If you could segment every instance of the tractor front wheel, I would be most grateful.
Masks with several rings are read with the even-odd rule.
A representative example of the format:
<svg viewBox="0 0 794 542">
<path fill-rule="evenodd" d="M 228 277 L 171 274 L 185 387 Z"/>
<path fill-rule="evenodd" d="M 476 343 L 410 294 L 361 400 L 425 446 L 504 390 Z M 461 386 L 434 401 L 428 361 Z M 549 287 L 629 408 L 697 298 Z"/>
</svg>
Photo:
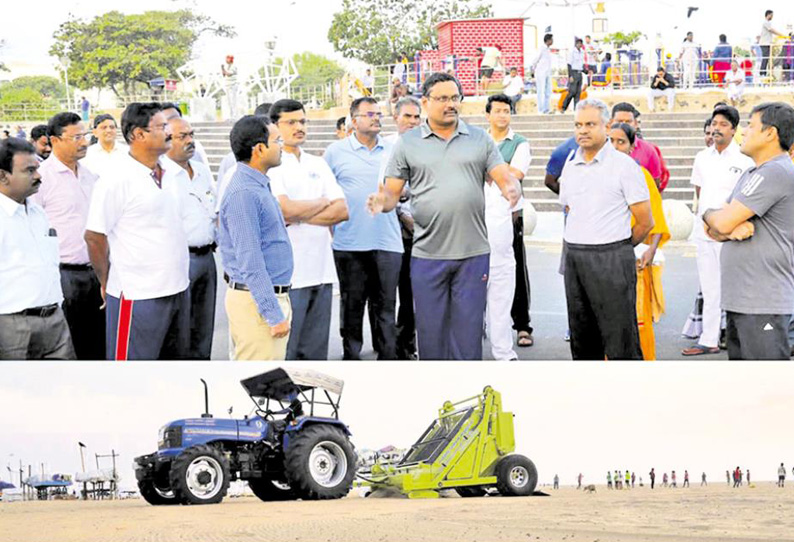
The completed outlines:
<svg viewBox="0 0 794 542">
<path fill-rule="evenodd" d="M 531 460 L 524 456 L 520 455 L 508 455 L 501 459 L 497 465 L 496 469 L 497 483 L 497 488 L 500 494 L 504 496 L 528 496 L 533 494 L 537 484 L 538 478 L 537 469 Z"/>
<path fill-rule="evenodd" d="M 173 460 L 169 476 L 171 486 L 175 494 L 185 504 L 211 504 L 221 502 L 228 489 L 230 481 L 230 471 L 228 461 L 218 449 L 205 445 L 189 447 Z"/>
<path fill-rule="evenodd" d="M 311 425 L 291 437 L 289 445 L 285 452 L 285 464 L 288 483 L 298 497 L 308 500 L 343 498 L 350 491 L 355 474 L 356 459 L 353 447 L 345 433 L 337 427 L 326 425 Z"/>
<path fill-rule="evenodd" d="M 150 479 L 138 481 L 139 491 L 143 499 L 150 504 L 155 505 L 170 505 L 179 504 L 179 501 L 172 490 L 164 490 L 157 487 L 154 481 Z"/>
</svg>

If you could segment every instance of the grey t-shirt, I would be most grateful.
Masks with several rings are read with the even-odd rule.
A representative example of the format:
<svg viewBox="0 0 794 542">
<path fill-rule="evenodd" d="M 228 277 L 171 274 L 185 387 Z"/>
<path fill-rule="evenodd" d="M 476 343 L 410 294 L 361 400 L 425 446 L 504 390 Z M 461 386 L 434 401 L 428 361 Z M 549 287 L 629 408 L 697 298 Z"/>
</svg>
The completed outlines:
<svg viewBox="0 0 794 542">
<path fill-rule="evenodd" d="M 724 310 L 746 314 L 791 314 L 794 310 L 794 165 L 788 155 L 784 154 L 757 167 L 749 168 L 738 181 L 728 201 L 735 199 L 751 209 L 756 215 L 750 219 L 755 228 L 753 236 L 745 241 L 726 241 L 721 252 L 722 306 Z"/>
<path fill-rule="evenodd" d="M 487 172 L 505 162 L 491 137 L 482 129 L 468 125 L 459 119 L 457 131 L 449 141 L 433 133 L 426 122 L 402 135 L 396 144 L 384 176 L 403 179 L 410 185 L 414 227 L 413 256 L 429 259 L 457 260 L 490 253 L 485 222 L 485 200 L 483 188 Z"/>
</svg>

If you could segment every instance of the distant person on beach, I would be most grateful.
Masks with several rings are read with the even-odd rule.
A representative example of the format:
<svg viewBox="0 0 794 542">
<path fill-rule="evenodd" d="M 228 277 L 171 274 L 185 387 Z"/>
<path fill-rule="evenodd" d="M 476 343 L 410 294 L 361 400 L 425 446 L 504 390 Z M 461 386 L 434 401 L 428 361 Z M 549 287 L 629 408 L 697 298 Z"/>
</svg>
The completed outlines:
<svg viewBox="0 0 794 542">
<path fill-rule="evenodd" d="M 729 487 L 731 483 L 731 478 L 730 473 L 727 469 L 726 471 L 726 480 Z"/>
<path fill-rule="evenodd" d="M 578 482 L 577 489 L 581 489 L 582 485 L 583 476 L 582 473 L 579 473 L 577 480 Z"/>
<path fill-rule="evenodd" d="M 677 479 L 675 471 L 673 470 L 671 474 L 671 487 L 676 488 L 677 486 Z"/>
<path fill-rule="evenodd" d="M 687 469 L 686 471 L 685 469 L 684 480 L 682 487 L 690 487 L 689 476 Z"/>
<path fill-rule="evenodd" d="M 553 479 L 553 488 L 555 489 L 559 489 L 559 477 L 556 473 Z"/>
<path fill-rule="evenodd" d="M 655 481 L 655 477 L 656 477 L 655 473 L 654 468 L 652 468 L 649 474 L 651 482 L 651 489 L 654 489 Z"/>
<path fill-rule="evenodd" d="M 636 474 L 633 472 L 632 471 L 631 478 L 631 487 L 633 488 L 635 486 Z"/>
<path fill-rule="evenodd" d="M 664 473 L 663 474 L 663 487 L 668 487 L 668 476 L 666 472 Z"/>
<path fill-rule="evenodd" d="M 784 466 L 784 463 L 781 463 L 779 468 L 778 471 L 778 479 L 777 486 L 782 488 L 784 486 L 786 474 L 786 470 Z"/>
<path fill-rule="evenodd" d="M 607 485 L 608 489 L 612 489 L 613 488 L 612 483 L 612 478 L 611 473 L 609 470 L 607 473 Z"/>
<path fill-rule="evenodd" d="M 707 487 L 706 473 L 704 472 L 702 473 L 701 486 L 706 485 Z"/>
<path fill-rule="evenodd" d="M 748 486 L 750 485 L 751 481 L 750 475 L 750 471 L 748 468 L 746 475 Z"/>
</svg>

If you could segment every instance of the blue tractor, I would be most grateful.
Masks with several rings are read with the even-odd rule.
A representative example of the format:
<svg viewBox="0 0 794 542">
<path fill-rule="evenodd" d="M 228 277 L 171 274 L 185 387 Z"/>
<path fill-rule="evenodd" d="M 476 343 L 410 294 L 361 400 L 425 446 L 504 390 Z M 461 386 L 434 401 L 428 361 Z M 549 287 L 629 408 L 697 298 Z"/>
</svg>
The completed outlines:
<svg viewBox="0 0 794 542">
<path fill-rule="evenodd" d="M 347 496 L 355 476 L 357 459 L 348 428 L 338 417 L 343 381 L 312 371 L 279 368 L 242 380 L 241 384 L 256 405 L 254 414 L 239 420 L 214 418 L 209 412 L 207 385 L 204 380 L 205 412 L 201 417 L 171 422 L 160 428 L 157 452 L 135 458 L 134 465 L 140 493 L 152 505 L 219 503 L 226 494 L 231 480 L 246 480 L 254 494 L 264 501 L 335 499 Z"/>
</svg>

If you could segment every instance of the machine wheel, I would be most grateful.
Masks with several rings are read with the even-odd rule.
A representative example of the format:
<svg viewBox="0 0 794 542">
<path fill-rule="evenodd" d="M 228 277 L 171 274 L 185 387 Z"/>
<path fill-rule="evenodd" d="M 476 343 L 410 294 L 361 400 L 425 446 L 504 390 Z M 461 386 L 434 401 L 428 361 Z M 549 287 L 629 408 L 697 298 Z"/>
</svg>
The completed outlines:
<svg viewBox="0 0 794 542">
<path fill-rule="evenodd" d="M 180 503 L 176 496 L 172 490 L 165 491 L 157 487 L 153 480 L 148 479 L 139 481 L 138 484 L 139 491 L 143 499 L 150 504 L 155 505 L 174 505 Z"/>
<path fill-rule="evenodd" d="M 248 479 L 249 486 L 256 497 L 265 502 L 292 500 L 296 499 L 296 495 L 286 483 L 266 478 Z"/>
<path fill-rule="evenodd" d="M 531 460 L 521 455 L 508 455 L 500 460 L 496 467 L 497 487 L 500 494 L 504 496 L 527 496 L 532 495 L 537 484 L 538 478 L 537 469 Z"/>
<path fill-rule="evenodd" d="M 468 498 L 469 497 L 481 497 L 487 495 L 487 490 L 480 486 L 470 486 L 466 487 L 460 487 L 454 488 L 460 497 Z"/>
<path fill-rule="evenodd" d="M 169 476 L 171 486 L 177 498 L 185 504 L 211 504 L 221 502 L 228 489 L 230 481 L 230 471 L 228 461 L 218 449 L 205 445 L 201 445 L 188 448 L 173 460 Z"/>
<path fill-rule="evenodd" d="M 309 500 L 326 499 L 334 499 L 344 497 L 350 491 L 355 474 L 356 457 L 351 443 L 341 429 L 328 425 L 312 425 L 299 432 L 293 437 L 285 453 L 285 467 L 289 485 L 295 492 L 297 497 Z"/>
</svg>

